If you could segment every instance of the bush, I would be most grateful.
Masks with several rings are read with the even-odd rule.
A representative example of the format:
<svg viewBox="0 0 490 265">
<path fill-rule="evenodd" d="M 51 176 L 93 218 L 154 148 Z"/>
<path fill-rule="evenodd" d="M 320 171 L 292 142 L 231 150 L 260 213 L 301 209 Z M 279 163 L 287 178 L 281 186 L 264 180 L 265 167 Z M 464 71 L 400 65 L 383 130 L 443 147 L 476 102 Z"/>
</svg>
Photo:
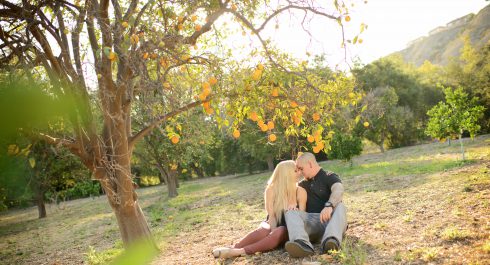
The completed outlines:
<svg viewBox="0 0 490 265">
<path fill-rule="evenodd" d="M 140 178 L 139 185 L 144 186 L 152 186 L 159 185 L 160 183 L 160 179 L 156 176 L 141 176 Z"/>
<path fill-rule="evenodd" d="M 331 146 L 332 148 L 328 155 L 329 159 L 338 159 L 346 161 L 350 161 L 354 156 L 359 155 L 362 151 L 362 143 L 361 138 L 356 136 L 352 135 L 343 134 L 339 132 L 335 133 L 331 142 Z"/>
<path fill-rule="evenodd" d="M 99 196 L 101 193 L 101 187 L 99 182 L 98 181 L 88 180 L 83 180 L 85 181 L 75 182 L 74 186 L 68 189 L 58 192 L 58 197 L 63 200 L 69 200 L 88 197 L 91 196 Z M 51 197 L 53 196 L 48 193 L 47 192 L 47 197 Z"/>
</svg>

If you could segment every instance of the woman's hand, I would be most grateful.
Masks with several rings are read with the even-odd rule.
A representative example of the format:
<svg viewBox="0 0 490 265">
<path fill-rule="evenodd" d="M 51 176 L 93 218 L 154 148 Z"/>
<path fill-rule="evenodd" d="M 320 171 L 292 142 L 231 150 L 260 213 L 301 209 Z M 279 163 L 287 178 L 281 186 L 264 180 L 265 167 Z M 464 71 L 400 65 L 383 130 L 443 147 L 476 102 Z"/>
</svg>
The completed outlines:
<svg viewBox="0 0 490 265">
<path fill-rule="evenodd" d="M 288 205 L 287 211 L 288 210 L 298 210 L 298 208 L 296 204 L 292 204 Z"/>
<path fill-rule="evenodd" d="M 277 220 L 273 218 L 271 219 L 270 219 L 266 222 L 269 224 L 269 228 L 271 231 L 276 228 L 277 228 Z"/>
</svg>

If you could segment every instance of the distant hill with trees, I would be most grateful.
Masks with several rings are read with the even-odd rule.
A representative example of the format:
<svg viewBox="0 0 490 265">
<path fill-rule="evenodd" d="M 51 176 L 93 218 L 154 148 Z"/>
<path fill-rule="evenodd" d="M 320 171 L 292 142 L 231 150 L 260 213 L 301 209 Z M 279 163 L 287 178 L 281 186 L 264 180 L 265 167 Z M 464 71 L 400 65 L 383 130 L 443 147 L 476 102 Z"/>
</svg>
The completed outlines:
<svg viewBox="0 0 490 265">
<path fill-rule="evenodd" d="M 442 65 L 446 65 L 450 62 L 451 58 L 459 57 L 462 48 L 466 37 L 470 38 L 472 44 L 476 49 L 481 47 L 490 42 L 490 4 L 475 15 L 472 13 L 449 22 L 446 25 L 440 26 L 430 31 L 427 36 L 421 37 L 412 41 L 408 44 L 407 48 L 395 54 L 401 54 L 405 62 L 413 63 L 417 66 L 421 65 L 427 60 L 433 64 Z"/>
</svg>

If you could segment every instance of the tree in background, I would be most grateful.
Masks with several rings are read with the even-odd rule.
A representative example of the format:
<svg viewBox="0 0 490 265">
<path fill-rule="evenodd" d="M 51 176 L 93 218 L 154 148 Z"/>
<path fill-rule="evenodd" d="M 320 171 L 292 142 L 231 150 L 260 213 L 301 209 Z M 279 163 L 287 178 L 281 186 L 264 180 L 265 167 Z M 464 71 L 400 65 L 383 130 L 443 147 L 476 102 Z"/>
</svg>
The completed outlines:
<svg viewBox="0 0 490 265">
<path fill-rule="evenodd" d="M 353 166 L 352 158 L 355 156 L 360 155 L 362 151 L 362 143 L 361 138 L 355 135 L 351 134 L 346 134 L 339 132 L 335 133 L 331 142 L 331 149 L 329 153 L 328 152 L 329 159 L 337 159 L 349 162 L 351 167 Z"/>
<path fill-rule="evenodd" d="M 447 138 L 459 138 L 463 160 L 465 159 L 462 135 L 464 131 L 468 131 L 472 139 L 481 127 L 478 122 L 483 116 L 485 107 L 477 105 L 478 98 L 470 98 L 467 93 L 465 93 L 461 87 L 454 90 L 449 87 L 443 89 L 445 94 L 446 102 L 440 102 L 430 110 L 427 112 L 430 119 L 426 129 L 426 134 L 441 140 Z"/>
<path fill-rule="evenodd" d="M 482 129 L 488 133 L 490 130 L 490 44 L 487 44 L 482 47 L 476 47 L 472 46 L 469 38 L 464 36 L 464 45 L 461 51 L 460 57 L 452 61 L 449 65 L 445 67 L 447 83 L 441 83 L 446 86 L 457 87 L 462 87 L 467 94 L 472 98 L 478 98 L 478 103 L 484 106 L 487 106 L 485 113 L 485 118 L 482 124 Z"/>
<path fill-rule="evenodd" d="M 42 72 L 42 78 L 50 81 L 50 93 L 58 99 L 69 101 L 73 112 L 69 117 L 71 130 L 63 135 L 56 136 L 40 134 L 49 143 L 65 147 L 78 157 L 100 183 L 115 214 L 124 246 L 141 239 L 153 245 L 149 228 L 139 204 L 133 185 L 131 170 L 131 156 L 137 143 L 161 124 L 188 110 L 203 105 L 208 114 L 215 113 L 218 124 L 225 120 L 220 113 L 236 118 L 229 130 L 235 131 L 252 111 L 261 114 L 266 102 L 271 102 L 270 93 L 263 94 L 265 86 L 261 86 L 263 77 L 273 80 L 280 75 L 282 96 L 274 101 L 278 110 L 274 117 L 282 121 L 287 135 L 296 136 L 311 130 L 310 121 L 314 114 L 335 112 L 338 105 L 350 104 L 351 100 L 344 100 L 354 87 L 350 79 L 340 76 L 326 84 L 319 78 L 308 72 L 307 63 L 301 65 L 275 50 L 270 41 L 263 38 L 263 30 L 279 15 L 285 12 L 300 11 L 307 18 L 319 17 L 343 27 L 343 21 L 350 21 L 348 5 L 334 1 L 333 6 L 326 6 L 308 1 L 283 2 L 273 7 L 261 1 L 246 1 L 234 3 L 227 0 L 195 1 L 88 1 L 72 3 L 68 1 L 14 2 L 2 1 L 1 23 L 2 27 L 1 66 L 12 65 L 30 72 Z M 260 49 L 253 49 L 246 64 L 229 62 L 231 49 L 223 49 L 221 38 L 227 34 L 222 18 L 235 21 L 237 26 L 252 33 L 261 45 Z M 155 112 L 151 121 L 136 131 L 132 124 L 136 103 L 152 94 L 160 107 L 147 106 Z M 329 139 L 318 138 L 314 151 L 323 150 Z M 237 78 L 236 72 L 248 73 L 246 79 Z M 209 46 L 213 52 L 198 49 L 203 44 Z M 101 120 L 95 114 L 101 112 Z M 341 39 L 343 46 L 348 41 Z"/>
<path fill-rule="evenodd" d="M 269 171 L 273 171 L 275 166 L 274 164 L 274 160 L 279 159 L 287 154 L 290 154 L 292 146 L 287 140 L 284 134 L 284 130 L 280 128 L 276 128 L 276 125 L 272 122 L 266 122 L 264 126 L 260 126 L 265 130 L 257 130 L 257 125 L 251 122 L 247 122 L 246 125 L 242 126 L 241 135 L 238 140 L 239 141 L 240 149 L 254 158 L 267 163 L 267 168 Z M 270 132 L 272 129 L 276 129 L 274 133 Z"/>
<path fill-rule="evenodd" d="M 387 56 L 371 63 L 361 68 L 357 67 L 353 71 L 360 88 L 368 94 L 380 87 L 392 87 L 397 97 L 396 110 L 394 108 L 387 123 L 387 130 L 384 130 L 382 135 L 380 132 L 373 133 L 378 136 L 378 143 L 381 138 L 388 139 L 390 147 L 399 147 L 413 144 L 424 137 L 423 132 L 427 122 L 427 110 L 429 109 L 442 99 L 442 95 L 441 91 L 437 89 L 436 82 L 444 79 L 434 74 L 443 72 L 440 68 L 427 62 L 421 67 L 416 69 L 415 67 L 404 62 L 401 56 Z M 358 129 L 363 129 L 360 125 Z"/>
<path fill-rule="evenodd" d="M 367 106 L 367 110 L 363 112 L 361 117 L 362 123 L 358 123 L 356 130 L 358 134 L 362 135 L 367 139 L 379 146 L 381 152 L 385 151 L 384 147 L 389 137 L 389 131 L 390 121 L 393 120 L 392 116 L 396 115 L 396 112 L 398 97 L 394 89 L 390 87 L 379 87 L 368 93 L 362 100 L 363 105 Z"/>
</svg>

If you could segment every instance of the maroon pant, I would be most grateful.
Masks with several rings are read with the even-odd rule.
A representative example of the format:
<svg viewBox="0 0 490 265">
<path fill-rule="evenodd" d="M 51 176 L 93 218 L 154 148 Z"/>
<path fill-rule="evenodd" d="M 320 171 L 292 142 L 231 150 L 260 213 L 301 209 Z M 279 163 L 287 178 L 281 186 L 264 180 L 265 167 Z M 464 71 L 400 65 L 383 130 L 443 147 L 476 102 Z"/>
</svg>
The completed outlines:
<svg viewBox="0 0 490 265">
<path fill-rule="evenodd" d="M 244 248 L 245 252 L 249 255 L 258 252 L 266 252 L 271 250 L 285 243 L 288 239 L 288 232 L 285 226 L 279 226 L 271 232 L 271 230 L 260 227 L 248 234 L 243 238 L 236 244 L 235 243 L 234 248 Z"/>
</svg>

